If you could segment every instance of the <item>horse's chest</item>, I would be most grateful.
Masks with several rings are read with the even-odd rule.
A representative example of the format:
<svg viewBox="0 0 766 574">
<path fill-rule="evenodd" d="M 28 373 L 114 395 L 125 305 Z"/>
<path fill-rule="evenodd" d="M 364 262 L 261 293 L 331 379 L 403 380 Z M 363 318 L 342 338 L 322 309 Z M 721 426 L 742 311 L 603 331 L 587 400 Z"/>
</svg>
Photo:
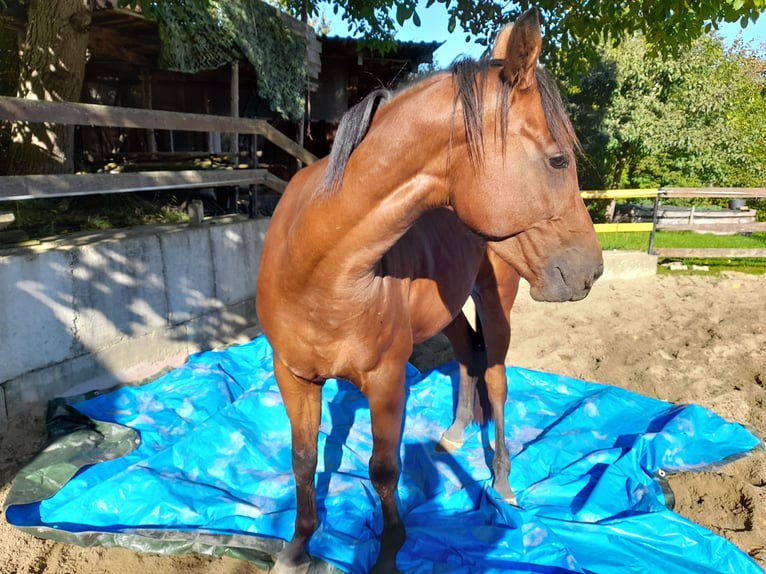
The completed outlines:
<svg viewBox="0 0 766 574">
<path fill-rule="evenodd" d="M 306 301 L 283 308 L 290 316 L 278 321 L 280 327 L 272 331 L 274 347 L 280 350 L 280 357 L 296 375 L 308 380 L 322 380 L 335 377 L 351 379 L 358 373 L 373 370 L 387 350 L 392 347 L 392 341 L 403 334 L 410 338 L 401 301 L 394 305 L 387 306 L 390 300 L 368 300 L 334 296 L 325 298 L 321 304 L 305 305 Z M 288 329 L 282 327 L 290 325 Z"/>
</svg>

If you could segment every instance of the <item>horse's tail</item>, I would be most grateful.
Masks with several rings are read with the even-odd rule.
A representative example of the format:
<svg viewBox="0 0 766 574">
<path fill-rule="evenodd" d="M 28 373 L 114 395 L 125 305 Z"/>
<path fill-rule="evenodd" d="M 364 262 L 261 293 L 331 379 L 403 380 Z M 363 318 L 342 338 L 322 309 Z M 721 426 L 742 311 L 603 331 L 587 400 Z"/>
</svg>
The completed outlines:
<svg viewBox="0 0 766 574">
<path fill-rule="evenodd" d="M 391 98 L 391 91 L 381 89 L 372 92 L 345 113 L 339 124 L 333 144 L 326 173 L 320 188 L 321 191 L 332 192 L 341 184 L 350 156 L 364 138 L 371 124 L 376 111 Z"/>
</svg>

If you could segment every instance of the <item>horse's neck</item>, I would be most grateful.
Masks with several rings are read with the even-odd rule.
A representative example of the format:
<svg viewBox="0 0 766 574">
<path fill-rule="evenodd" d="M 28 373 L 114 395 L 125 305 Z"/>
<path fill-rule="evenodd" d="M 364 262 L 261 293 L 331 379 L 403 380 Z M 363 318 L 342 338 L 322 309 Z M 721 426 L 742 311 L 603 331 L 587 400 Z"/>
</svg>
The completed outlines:
<svg viewBox="0 0 766 574">
<path fill-rule="evenodd" d="M 327 196 L 316 198 L 304 212 L 304 218 L 312 224 L 297 226 L 305 234 L 298 241 L 313 245 L 311 250 L 320 265 L 329 265 L 338 276 L 361 277 L 372 272 L 385 254 L 425 211 L 448 203 L 447 160 L 450 134 L 451 100 L 447 99 L 441 115 L 424 113 L 428 109 L 427 94 L 403 94 L 409 101 L 393 103 L 383 108 L 368 134 L 353 154 L 340 188 Z M 406 116 L 414 119 L 405 122 Z"/>
</svg>

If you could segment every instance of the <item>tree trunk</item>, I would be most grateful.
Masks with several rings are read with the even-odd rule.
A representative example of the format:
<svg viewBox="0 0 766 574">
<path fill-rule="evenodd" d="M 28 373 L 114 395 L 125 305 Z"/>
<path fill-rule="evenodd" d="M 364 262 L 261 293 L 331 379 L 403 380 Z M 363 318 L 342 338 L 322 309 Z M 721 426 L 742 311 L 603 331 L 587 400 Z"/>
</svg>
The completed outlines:
<svg viewBox="0 0 766 574">
<path fill-rule="evenodd" d="M 89 0 L 30 0 L 28 11 L 28 24 L 24 43 L 21 48 L 20 71 L 17 96 L 22 98 L 53 101 L 79 101 L 83 84 L 88 34 L 91 17 Z M 9 173 L 14 174 L 48 174 L 73 172 L 74 127 L 65 125 L 17 122 L 12 125 L 12 142 L 9 159 Z"/>
</svg>

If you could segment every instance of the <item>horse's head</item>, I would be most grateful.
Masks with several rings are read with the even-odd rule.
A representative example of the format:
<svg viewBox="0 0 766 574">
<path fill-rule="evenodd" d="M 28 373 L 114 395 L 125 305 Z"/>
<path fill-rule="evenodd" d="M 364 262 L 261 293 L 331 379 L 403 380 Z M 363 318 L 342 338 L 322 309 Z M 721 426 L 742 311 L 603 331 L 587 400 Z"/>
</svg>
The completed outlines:
<svg viewBox="0 0 766 574">
<path fill-rule="evenodd" d="M 450 202 L 461 220 L 477 233 L 488 239 L 489 246 L 529 281 L 534 299 L 554 301 L 576 300 L 585 297 L 602 270 L 601 250 L 590 218 L 579 192 L 575 159 L 577 141 L 555 85 L 537 65 L 541 47 L 541 34 L 536 12 L 530 11 L 500 32 L 490 63 L 458 62 L 455 68 L 455 80 L 464 118 L 463 127 L 455 126 L 450 163 L 451 186 Z"/>
</svg>

